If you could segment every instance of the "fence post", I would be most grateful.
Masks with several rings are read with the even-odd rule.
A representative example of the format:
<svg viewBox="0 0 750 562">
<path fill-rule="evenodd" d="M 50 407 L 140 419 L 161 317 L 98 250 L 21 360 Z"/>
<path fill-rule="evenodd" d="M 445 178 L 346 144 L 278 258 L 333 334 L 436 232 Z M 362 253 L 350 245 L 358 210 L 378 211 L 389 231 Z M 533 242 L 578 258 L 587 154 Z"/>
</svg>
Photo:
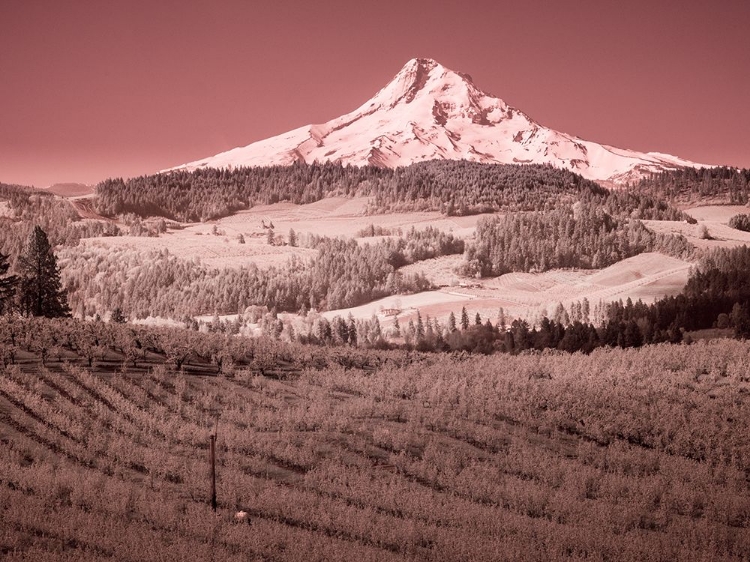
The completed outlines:
<svg viewBox="0 0 750 562">
<path fill-rule="evenodd" d="M 210 437 L 210 452 L 211 474 L 211 506 L 214 512 L 215 512 L 217 508 L 216 487 L 215 455 L 215 447 L 216 435 L 212 434 Z"/>
</svg>

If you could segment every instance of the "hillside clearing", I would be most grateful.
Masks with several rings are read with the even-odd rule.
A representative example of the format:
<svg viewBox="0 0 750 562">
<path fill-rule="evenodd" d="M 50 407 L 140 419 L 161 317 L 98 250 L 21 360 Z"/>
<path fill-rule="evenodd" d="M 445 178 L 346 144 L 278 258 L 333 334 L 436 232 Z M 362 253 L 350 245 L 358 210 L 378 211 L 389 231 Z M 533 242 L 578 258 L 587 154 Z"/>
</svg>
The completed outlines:
<svg viewBox="0 0 750 562">
<path fill-rule="evenodd" d="M 402 310 L 405 320 L 415 316 L 418 308 L 421 313 L 445 321 L 450 313 L 458 314 L 464 306 L 473 318 L 476 313 L 494 321 L 501 306 L 509 316 L 534 319 L 538 314 L 551 314 L 559 303 L 569 306 L 571 302 L 587 298 L 592 305 L 630 298 L 650 303 L 666 295 L 677 295 L 686 284 L 691 263 L 656 253 L 646 253 L 622 261 L 602 270 L 555 270 L 542 273 L 510 273 L 496 278 L 482 279 L 461 279 L 451 272 L 460 261 L 460 256 L 448 256 L 417 263 L 403 268 L 404 273 L 423 273 L 434 282 L 450 280 L 452 284 L 438 290 L 411 295 L 392 296 L 360 307 L 326 312 L 325 317 L 352 315 L 356 318 L 368 318 L 374 314 L 383 315 L 382 311 L 392 309 Z"/>
</svg>

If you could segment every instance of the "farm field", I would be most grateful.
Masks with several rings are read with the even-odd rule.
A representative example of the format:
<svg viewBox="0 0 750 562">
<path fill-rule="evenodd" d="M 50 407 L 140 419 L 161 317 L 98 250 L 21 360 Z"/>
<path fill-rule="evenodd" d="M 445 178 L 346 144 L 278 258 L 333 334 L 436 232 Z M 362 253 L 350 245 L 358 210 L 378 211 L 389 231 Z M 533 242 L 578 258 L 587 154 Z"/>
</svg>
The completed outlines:
<svg viewBox="0 0 750 562">
<path fill-rule="evenodd" d="M 279 203 L 271 205 L 260 205 L 219 220 L 218 225 L 223 226 L 258 224 L 263 220 L 274 223 L 277 232 L 285 235 L 291 227 L 300 234 L 311 233 L 324 236 L 342 236 L 354 238 L 358 231 L 371 224 L 394 230 L 400 228 L 405 231 L 412 227 L 419 229 L 432 226 L 460 237 L 472 237 L 477 222 L 483 215 L 474 215 L 463 217 L 447 217 L 437 212 L 414 212 L 365 215 L 369 198 L 329 197 L 307 205 L 297 205 L 289 203 Z"/>
<path fill-rule="evenodd" d="M 157 352 L 130 366 L 114 347 L 90 368 L 68 348 L 41 367 L 39 356 L 22 350 L 0 376 L 0 551 L 4 560 L 141 560 L 145 559 L 288 560 L 746 560 L 750 547 L 750 392 L 746 342 L 724 341 L 681 346 L 652 346 L 638 350 L 597 350 L 589 356 L 553 354 L 483 357 L 368 352 L 365 369 L 335 363 L 347 355 L 304 359 L 304 348 L 280 346 L 267 357 L 289 357 L 300 366 L 284 373 L 262 372 L 242 361 L 220 375 L 196 375 L 195 365 L 175 373 Z M 209 508 L 208 441 L 217 418 L 217 512 Z M 249 513 L 249 524 L 233 520 L 238 509 Z"/>
<path fill-rule="evenodd" d="M 699 221 L 710 221 L 710 222 L 726 224 L 732 216 L 739 214 L 746 214 L 750 211 L 750 207 L 742 205 L 706 205 L 702 206 L 698 206 L 687 209 L 684 211 Z"/>
<path fill-rule="evenodd" d="M 394 230 L 401 229 L 405 232 L 412 227 L 419 229 L 431 226 L 464 238 L 473 236 L 476 223 L 482 215 L 463 217 L 445 217 L 436 212 L 419 212 L 382 215 L 364 215 L 368 199 L 332 197 L 307 205 L 297 205 L 290 203 L 278 203 L 271 205 L 260 205 L 218 220 L 184 225 L 181 230 L 173 230 L 154 238 L 127 236 L 94 238 L 83 241 L 87 248 L 134 248 L 145 252 L 167 250 L 172 254 L 187 260 L 198 260 L 205 265 L 218 268 L 247 266 L 253 263 L 261 269 L 272 266 L 283 267 L 292 255 L 302 259 L 314 258 L 316 251 L 305 248 L 284 245 L 270 246 L 267 241 L 267 231 L 262 225 L 273 224 L 274 232 L 286 241 L 291 228 L 303 239 L 308 233 L 319 236 L 356 238 L 358 232 L 371 224 Z M 378 238 L 363 238 L 362 242 L 374 241 Z M 244 245 L 238 242 L 240 234 L 244 237 Z"/>
<path fill-rule="evenodd" d="M 680 234 L 684 236 L 699 249 L 707 249 L 720 247 L 727 248 L 750 244 L 750 233 L 734 229 L 726 225 L 733 215 L 749 213 L 750 209 L 745 206 L 732 206 L 710 205 L 686 209 L 685 212 L 697 220 L 698 224 L 688 224 L 683 222 L 653 221 L 647 220 L 643 221 L 646 226 L 656 232 Z M 711 239 L 702 239 L 699 234 L 704 225 L 707 229 Z"/>
<path fill-rule="evenodd" d="M 325 317 L 352 315 L 356 318 L 368 318 L 385 310 L 394 309 L 403 311 L 398 320 L 412 318 L 418 311 L 444 321 L 451 312 L 458 314 L 464 306 L 472 318 L 477 313 L 494 321 L 500 306 L 510 316 L 531 318 L 545 311 L 551 314 L 559 303 L 568 306 L 575 301 L 587 298 L 591 304 L 629 298 L 649 303 L 666 295 L 674 295 L 681 291 L 687 280 L 691 263 L 656 253 L 646 253 L 622 261 L 602 270 L 557 270 L 541 273 L 510 273 L 496 278 L 482 279 L 460 278 L 452 272 L 460 263 L 462 256 L 447 256 L 416 263 L 402 268 L 403 273 L 424 273 L 432 282 L 448 281 L 453 285 L 413 295 L 392 296 L 359 307 L 326 312 Z"/>
</svg>

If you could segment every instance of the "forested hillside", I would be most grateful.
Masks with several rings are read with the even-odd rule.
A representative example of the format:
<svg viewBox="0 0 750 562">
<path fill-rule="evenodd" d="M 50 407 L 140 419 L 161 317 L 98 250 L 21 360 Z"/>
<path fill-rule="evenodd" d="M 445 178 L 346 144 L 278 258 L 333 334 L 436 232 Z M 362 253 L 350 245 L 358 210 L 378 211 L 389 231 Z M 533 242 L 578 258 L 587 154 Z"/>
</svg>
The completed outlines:
<svg viewBox="0 0 750 562">
<path fill-rule="evenodd" d="M 687 203 L 694 203 L 700 201 L 711 202 L 721 204 L 747 204 L 750 199 L 750 169 L 740 169 L 723 167 L 697 169 L 691 168 L 677 169 L 647 176 L 634 185 L 630 191 L 640 194 L 647 194 L 665 201 Z"/>
<path fill-rule="evenodd" d="M 496 193 L 495 204 L 523 208 L 545 208 L 546 212 L 513 214 L 480 223 L 476 244 L 468 246 L 465 274 L 497 275 L 509 271 L 540 271 L 556 267 L 602 267 L 643 251 L 660 250 L 685 257 L 691 250 L 682 238 L 657 236 L 643 227 L 634 217 L 680 219 L 681 212 L 653 199 L 628 193 L 608 192 L 568 172 L 540 166 L 490 166 L 453 162 L 433 162 L 396 170 L 349 168 L 331 165 L 231 171 L 208 170 L 134 180 L 101 190 L 99 202 L 108 201 L 107 196 L 135 202 L 164 197 L 164 205 L 185 206 L 185 210 L 210 204 L 213 196 L 230 196 L 240 179 L 266 197 L 300 197 L 302 201 L 332 193 L 351 195 L 365 190 L 377 200 L 420 206 L 433 203 L 447 213 L 468 212 L 482 208 L 490 193 Z M 281 267 L 209 268 L 164 251 L 148 252 L 114 248 L 104 252 L 89 246 L 86 250 L 76 247 L 80 238 L 124 233 L 114 222 L 81 219 L 70 201 L 17 186 L 2 186 L 1 196 L 8 208 L 0 238 L 0 253 L 8 256 L 12 267 L 34 226 L 40 223 L 60 255 L 63 281 L 74 314 L 84 317 L 120 310 L 129 317 L 165 316 L 178 319 L 203 314 L 235 314 L 254 304 L 279 311 L 327 310 L 357 306 L 388 295 L 423 291 L 431 286 L 425 277 L 401 274 L 399 268 L 412 262 L 465 251 L 464 242 L 436 229 L 410 230 L 399 237 L 363 245 L 308 234 L 305 242 L 318 251 L 316 260 L 293 259 Z M 160 234 L 167 224 L 145 224 L 133 211 L 145 208 L 136 203 L 118 218 L 130 234 Z"/>
<path fill-rule="evenodd" d="M 81 238 L 88 237 L 117 235 L 121 233 L 117 226 L 109 222 L 93 221 L 82 221 L 79 215 L 68 200 L 27 187 L 0 183 L 0 201 L 7 204 L 8 212 L 4 216 L 0 212 L 0 253 L 9 255 L 13 263 L 22 250 L 24 243 L 36 225 L 44 229 L 53 245 L 75 246 Z"/>
<path fill-rule="evenodd" d="M 356 241 L 310 236 L 312 245 L 318 252 L 315 259 L 303 261 L 293 257 L 282 267 L 208 268 L 166 253 L 144 253 L 125 249 L 104 254 L 97 251 L 65 250 L 61 253 L 66 265 L 63 274 L 64 281 L 71 293 L 71 305 L 76 313 L 89 315 L 119 308 L 132 317 L 162 316 L 180 319 L 201 314 L 236 314 L 251 305 L 260 305 L 280 311 L 296 312 L 302 309 L 328 310 L 356 306 L 392 294 L 418 292 L 430 288 L 432 284 L 422 275 L 405 275 L 397 270 L 403 265 L 438 256 L 464 252 L 464 243 L 451 235 L 429 228 L 421 231 L 409 230 L 404 237 L 359 245 Z"/>
<path fill-rule="evenodd" d="M 462 215 L 494 211 L 525 211 L 551 209 L 562 203 L 570 203 L 585 199 L 604 206 L 615 214 L 634 213 L 640 218 L 679 220 L 684 217 L 681 213 L 645 193 L 631 194 L 610 193 L 597 184 L 568 171 L 541 165 L 499 165 L 440 160 L 393 169 L 369 166 L 359 167 L 330 164 L 299 164 L 264 168 L 202 169 L 190 173 L 181 171 L 129 179 L 111 179 L 97 185 L 97 208 L 108 217 L 130 212 L 143 217 L 155 215 L 183 221 L 195 222 L 218 218 L 258 204 L 269 204 L 284 200 L 299 204 L 310 203 L 332 195 L 373 197 L 369 210 L 373 213 L 399 212 L 414 210 L 436 210 L 448 215 Z"/>
<path fill-rule="evenodd" d="M 682 236 L 656 234 L 645 227 L 639 220 L 618 218 L 610 215 L 605 208 L 589 203 L 572 205 L 560 205 L 557 209 L 544 212 L 518 213 L 483 219 L 478 223 L 474 244 L 467 247 L 464 273 L 472 275 L 495 276 L 514 271 L 544 271 L 555 268 L 602 268 L 642 252 L 659 251 L 676 257 L 689 258 L 695 248 Z"/>
</svg>

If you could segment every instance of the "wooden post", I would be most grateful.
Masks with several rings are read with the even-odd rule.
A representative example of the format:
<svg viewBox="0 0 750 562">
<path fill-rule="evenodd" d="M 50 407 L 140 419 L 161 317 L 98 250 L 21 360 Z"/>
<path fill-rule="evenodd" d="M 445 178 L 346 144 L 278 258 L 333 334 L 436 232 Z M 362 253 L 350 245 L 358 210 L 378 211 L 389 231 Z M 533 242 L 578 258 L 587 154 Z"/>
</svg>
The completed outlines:
<svg viewBox="0 0 750 562">
<path fill-rule="evenodd" d="M 216 485 L 215 457 L 215 445 L 216 435 L 212 434 L 210 437 L 210 452 L 211 474 L 211 506 L 214 512 L 215 512 L 217 508 Z"/>
</svg>

